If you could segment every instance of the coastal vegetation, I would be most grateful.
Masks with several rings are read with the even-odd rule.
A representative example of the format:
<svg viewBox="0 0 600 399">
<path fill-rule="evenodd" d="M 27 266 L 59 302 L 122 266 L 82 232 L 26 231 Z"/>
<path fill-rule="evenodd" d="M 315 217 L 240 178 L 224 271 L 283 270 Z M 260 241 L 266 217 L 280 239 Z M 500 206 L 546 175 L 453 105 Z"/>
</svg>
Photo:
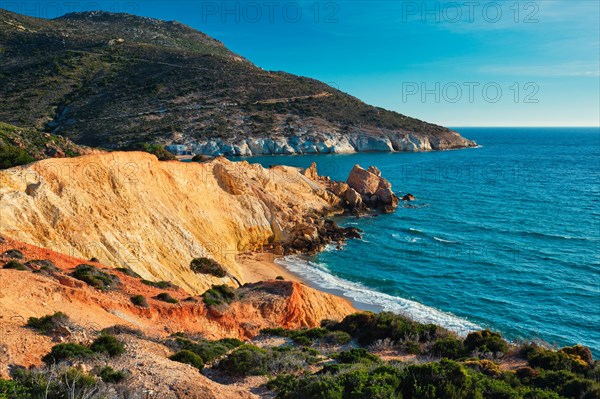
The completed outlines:
<svg viewBox="0 0 600 399">
<path fill-rule="evenodd" d="M 176 298 L 172 297 L 169 293 L 163 292 L 164 293 L 160 293 L 153 298 L 167 303 L 175 304 L 179 302 Z"/>
<path fill-rule="evenodd" d="M 88 150 L 73 143 L 64 137 L 42 132 L 39 130 L 31 127 L 27 128 L 22 128 L 6 123 L 0 122 L 0 169 L 4 169 L 27 164 L 37 160 L 53 157 L 73 157 L 89 151 Z"/>
<path fill-rule="evenodd" d="M 194 367 L 197 371 L 226 384 L 253 376 L 266 376 L 269 380 L 262 386 L 279 399 L 525 399 L 596 399 L 600 397 L 600 362 L 594 360 L 590 349 L 578 345 L 557 350 L 534 343 L 513 344 L 506 341 L 499 334 L 488 330 L 476 331 L 462 338 L 442 328 L 410 321 L 402 316 L 389 313 L 374 314 L 366 312 L 348 316 L 340 322 L 323 321 L 321 328 L 289 330 L 279 328 L 265 329 L 257 339 L 247 343 L 237 339 L 208 340 L 196 335 L 177 333 L 159 342 L 172 351 L 167 359 Z M 88 389 L 89 398 L 102 398 L 112 384 L 131 384 L 130 374 L 120 369 L 118 357 L 125 353 L 123 342 L 113 334 L 146 338 L 141 332 L 116 326 L 102 332 L 89 346 L 70 342 L 55 345 L 43 359 L 46 365 L 28 370 L 20 368 L 13 370 L 12 380 L 0 380 L 0 398 L 62 398 L 74 378 L 80 388 Z M 51 315 L 31 323 L 46 332 L 51 319 L 61 319 L 62 315 Z M 109 365 L 81 368 L 81 364 L 95 365 L 101 355 L 117 359 Z M 420 346 L 421 353 L 417 355 L 405 344 L 407 335 Z M 272 341 L 268 337 L 280 337 L 283 341 Z M 381 345 L 380 339 L 388 340 L 388 345 Z M 442 349 L 451 355 L 439 355 Z M 42 392 L 49 392 L 48 396 L 39 396 Z M 367 333 L 370 328 L 374 336 Z"/>
<path fill-rule="evenodd" d="M 62 312 L 55 312 L 54 314 L 41 317 L 40 318 L 32 317 L 29 318 L 26 325 L 31 328 L 45 334 L 50 332 L 60 327 L 67 326 L 70 322 L 70 320 L 66 314 Z"/>
<path fill-rule="evenodd" d="M 225 285 L 213 285 L 211 289 L 207 290 L 202 296 L 204 303 L 208 306 L 227 305 L 232 303 L 237 297 L 235 291 L 230 287 L 224 284 Z"/>
<path fill-rule="evenodd" d="M 112 289 L 119 285 L 120 281 L 118 277 L 112 274 L 105 272 L 93 265 L 82 264 L 77 266 L 73 272 L 70 275 L 75 278 L 82 281 L 95 288 L 102 290 L 107 290 Z"/>
<path fill-rule="evenodd" d="M 190 264 L 190 268 L 194 273 L 205 274 L 209 274 L 221 278 L 227 275 L 226 271 L 219 263 L 212 259 L 204 257 L 193 259 Z"/>
<path fill-rule="evenodd" d="M 451 148 L 473 145 L 444 128 L 367 104 L 320 81 L 283 72 L 266 71 L 227 49 L 221 42 L 182 24 L 116 13 L 73 13 L 51 20 L 37 19 L 0 9 L 0 18 L 5 21 L 0 37 L 3 57 L 11 62 L 0 63 L 0 120 L 53 134 L 49 139 L 58 140 L 59 134 L 80 144 L 112 149 L 149 151 L 164 159 L 173 159 L 162 146 L 175 141 L 189 143 L 218 139 L 231 143 L 230 139 L 267 139 L 277 136 L 292 136 L 310 132 L 333 132 L 340 141 L 353 130 L 364 133 L 385 130 L 396 132 L 398 138 L 407 131 L 435 146 Z M 29 162 L 28 154 L 12 147 L 5 152 L 9 164 Z"/>
</svg>

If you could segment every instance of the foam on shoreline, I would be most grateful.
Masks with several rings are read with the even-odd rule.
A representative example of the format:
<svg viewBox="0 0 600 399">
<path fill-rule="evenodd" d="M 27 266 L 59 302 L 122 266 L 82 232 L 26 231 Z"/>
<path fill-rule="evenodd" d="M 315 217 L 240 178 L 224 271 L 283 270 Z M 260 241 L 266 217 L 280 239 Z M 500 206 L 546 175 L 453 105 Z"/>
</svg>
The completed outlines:
<svg viewBox="0 0 600 399">
<path fill-rule="evenodd" d="M 275 259 L 275 263 L 281 266 L 302 278 L 304 282 L 310 285 L 314 288 L 340 296 L 350 300 L 356 308 L 363 310 L 377 311 L 389 311 L 403 315 L 418 322 L 436 324 L 464 336 L 470 332 L 481 329 L 481 327 L 469 321 L 414 301 L 382 293 L 357 283 L 334 276 L 322 265 L 297 255 L 281 258 Z"/>
</svg>

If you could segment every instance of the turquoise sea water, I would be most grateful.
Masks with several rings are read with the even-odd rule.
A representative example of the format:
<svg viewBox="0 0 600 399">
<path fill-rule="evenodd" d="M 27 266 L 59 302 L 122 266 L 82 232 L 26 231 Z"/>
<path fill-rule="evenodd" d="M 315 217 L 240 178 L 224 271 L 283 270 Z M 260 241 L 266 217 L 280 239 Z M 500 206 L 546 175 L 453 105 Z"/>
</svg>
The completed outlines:
<svg viewBox="0 0 600 399">
<path fill-rule="evenodd" d="M 349 242 L 343 250 L 332 249 L 309 259 L 294 257 L 284 260 L 287 267 L 324 288 L 339 290 L 351 299 L 409 315 L 418 320 L 439 323 L 462 333 L 475 328 L 488 327 L 501 332 L 509 339 L 542 339 L 559 346 L 580 343 L 591 347 L 596 356 L 600 355 L 600 135 L 598 129 L 555 128 L 465 128 L 456 130 L 481 144 L 481 148 L 446 152 L 265 157 L 247 159 L 264 165 L 285 164 L 306 167 L 316 161 L 319 173 L 344 181 L 354 164 L 377 166 L 399 194 L 410 192 L 417 197 L 414 208 L 402 207 L 394 214 L 368 218 L 342 218 L 339 223 L 364 229 L 364 239 Z"/>
</svg>

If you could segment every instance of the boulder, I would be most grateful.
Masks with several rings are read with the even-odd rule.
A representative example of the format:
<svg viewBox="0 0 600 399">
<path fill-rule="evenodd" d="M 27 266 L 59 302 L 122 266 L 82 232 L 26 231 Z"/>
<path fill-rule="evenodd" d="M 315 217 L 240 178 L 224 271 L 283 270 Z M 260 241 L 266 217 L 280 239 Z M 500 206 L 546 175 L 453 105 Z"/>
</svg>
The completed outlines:
<svg viewBox="0 0 600 399">
<path fill-rule="evenodd" d="M 408 193 L 409 194 L 404 195 L 402 198 L 403 201 L 414 201 L 416 199 L 412 194 Z"/>
<path fill-rule="evenodd" d="M 355 165 L 351 171 L 346 183 L 360 194 L 372 195 L 375 194 L 379 186 L 380 181 L 380 177 L 375 174 L 368 171 L 363 168 L 359 165 Z"/>
<path fill-rule="evenodd" d="M 394 197 L 395 197 L 391 189 L 386 189 L 382 188 L 377 191 L 376 196 L 379 201 L 380 202 L 384 205 L 392 205 L 394 201 Z"/>
<path fill-rule="evenodd" d="M 363 202 L 363 200 L 361 196 L 356 190 L 352 188 L 348 188 L 345 193 L 345 198 L 349 207 L 352 209 L 355 209 L 361 206 Z"/>
<path fill-rule="evenodd" d="M 391 189 L 391 184 L 388 180 L 384 178 L 380 178 L 379 185 L 378 184 L 378 189 Z"/>
<path fill-rule="evenodd" d="M 379 177 L 381 177 L 381 172 L 378 168 L 374 166 L 370 166 L 367 170 L 369 172 L 374 174 Z"/>
<path fill-rule="evenodd" d="M 349 187 L 347 183 L 341 182 L 334 182 L 330 184 L 330 189 L 333 194 L 339 197 L 341 197 L 345 194 Z"/>
</svg>

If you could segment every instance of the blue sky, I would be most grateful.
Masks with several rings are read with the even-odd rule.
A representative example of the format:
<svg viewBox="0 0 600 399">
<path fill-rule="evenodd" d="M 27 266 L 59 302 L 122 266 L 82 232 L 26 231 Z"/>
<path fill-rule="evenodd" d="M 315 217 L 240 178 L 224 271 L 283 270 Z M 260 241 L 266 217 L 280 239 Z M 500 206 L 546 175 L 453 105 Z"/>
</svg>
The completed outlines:
<svg viewBox="0 0 600 399">
<path fill-rule="evenodd" d="M 322 80 L 366 102 L 432 122 L 452 126 L 600 126 L 600 2 L 594 0 L 564 1 L 427 1 L 326 1 L 300 2 L 280 0 L 254 1 L 68 1 L 60 2 L 0 1 L 1 7 L 41 17 L 55 17 L 70 10 L 87 10 L 100 8 L 109 11 L 126 11 L 145 16 L 180 21 L 221 40 L 231 49 L 265 69 L 285 71 Z"/>
</svg>

